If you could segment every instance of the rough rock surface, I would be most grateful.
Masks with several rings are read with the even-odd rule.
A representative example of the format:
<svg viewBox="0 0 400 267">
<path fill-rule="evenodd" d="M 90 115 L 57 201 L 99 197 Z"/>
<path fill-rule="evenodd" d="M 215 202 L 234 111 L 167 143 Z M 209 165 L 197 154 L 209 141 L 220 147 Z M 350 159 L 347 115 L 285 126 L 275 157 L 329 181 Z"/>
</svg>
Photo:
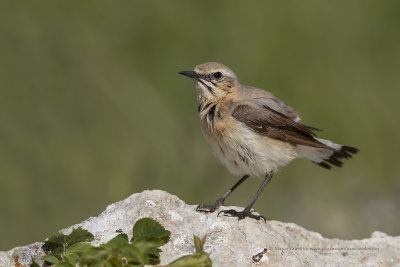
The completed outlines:
<svg viewBox="0 0 400 267">
<path fill-rule="evenodd" d="M 94 234 L 95 239 L 92 243 L 96 245 L 106 242 L 118 234 L 115 230 L 121 230 L 129 235 L 135 222 L 141 217 L 150 217 L 160 222 L 167 230 L 171 231 L 170 241 L 162 247 L 161 258 L 161 264 L 165 264 L 183 255 L 193 253 L 194 249 L 193 240 L 193 234 L 201 237 L 207 234 L 205 249 L 210 255 L 214 266 L 400 266 L 400 237 L 392 237 L 380 232 L 374 232 L 370 239 L 356 240 L 349 240 L 329 239 L 322 237 L 319 233 L 308 231 L 292 223 L 284 223 L 276 221 L 269 221 L 265 222 L 246 218 L 240 221 L 235 218 L 221 216 L 217 217 L 217 213 L 207 214 L 195 212 L 195 206 L 188 205 L 178 198 L 163 191 L 155 190 L 134 194 L 122 201 L 109 205 L 106 210 L 96 217 L 92 217 L 80 223 L 61 231 L 68 235 L 72 229 L 80 226 Z M 43 254 L 41 247 L 42 243 L 38 242 L 24 247 L 18 247 L 6 252 L 0 252 L 0 266 L 29 266 L 32 256 L 39 259 Z"/>
</svg>

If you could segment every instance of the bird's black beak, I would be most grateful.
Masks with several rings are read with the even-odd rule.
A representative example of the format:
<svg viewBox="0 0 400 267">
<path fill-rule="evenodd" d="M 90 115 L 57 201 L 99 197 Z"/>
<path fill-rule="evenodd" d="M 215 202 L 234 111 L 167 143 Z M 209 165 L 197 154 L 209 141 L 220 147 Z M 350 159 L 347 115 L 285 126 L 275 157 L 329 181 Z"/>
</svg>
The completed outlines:
<svg viewBox="0 0 400 267">
<path fill-rule="evenodd" d="M 200 76 L 194 71 L 180 71 L 179 74 L 192 78 L 196 79 Z"/>
</svg>

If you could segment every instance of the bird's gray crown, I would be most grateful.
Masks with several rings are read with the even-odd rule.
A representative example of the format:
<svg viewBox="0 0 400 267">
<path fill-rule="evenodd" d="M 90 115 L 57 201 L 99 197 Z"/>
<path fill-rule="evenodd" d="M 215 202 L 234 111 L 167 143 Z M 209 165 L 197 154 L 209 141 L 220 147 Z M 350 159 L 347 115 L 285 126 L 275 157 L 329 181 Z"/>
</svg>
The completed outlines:
<svg viewBox="0 0 400 267">
<path fill-rule="evenodd" d="M 220 63 L 216 62 L 208 62 L 196 66 L 194 70 L 197 74 L 205 75 L 217 72 L 221 72 L 225 77 L 230 77 L 236 79 L 237 79 L 236 75 L 231 69 L 224 65 Z"/>
</svg>

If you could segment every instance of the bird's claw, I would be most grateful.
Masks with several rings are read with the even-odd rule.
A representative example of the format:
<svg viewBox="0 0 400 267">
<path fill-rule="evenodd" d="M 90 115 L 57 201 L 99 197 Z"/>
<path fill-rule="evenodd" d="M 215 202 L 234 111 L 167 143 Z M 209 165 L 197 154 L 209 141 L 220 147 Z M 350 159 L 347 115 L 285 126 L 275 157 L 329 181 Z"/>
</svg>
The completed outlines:
<svg viewBox="0 0 400 267">
<path fill-rule="evenodd" d="M 247 217 L 252 218 L 258 220 L 262 219 L 265 223 L 266 221 L 265 217 L 261 215 L 257 215 L 252 213 L 251 210 L 244 209 L 243 211 L 239 212 L 235 210 L 231 209 L 229 210 L 223 210 L 218 213 L 218 217 L 222 212 L 225 216 L 236 217 L 239 219 L 237 220 L 241 220 Z"/>
<path fill-rule="evenodd" d="M 224 204 L 224 199 L 218 199 L 214 204 L 208 205 L 201 204 L 196 207 L 196 211 L 200 212 L 211 213 L 215 211 L 217 209 Z"/>
</svg>

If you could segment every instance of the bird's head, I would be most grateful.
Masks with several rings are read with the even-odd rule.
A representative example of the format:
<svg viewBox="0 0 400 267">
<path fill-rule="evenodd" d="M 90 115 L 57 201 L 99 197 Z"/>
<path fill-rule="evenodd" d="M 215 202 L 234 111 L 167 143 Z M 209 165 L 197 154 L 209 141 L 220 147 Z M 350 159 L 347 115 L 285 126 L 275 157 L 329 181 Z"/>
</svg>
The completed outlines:
<svg viewBox="0 0 400 267">
<path fill-rule="evenodd" d="M 200 103 L 213 102 L 233 92 L 238 83 L 237 78 L 235 74 L 231 69 L 220 63 L 214 62 L 208 62 L 199 65 L 195 67 L 194 71 L 182 71 L 178 73 L 191 78 L 196 82 L 196 90 L 198 99 Z"/>
</svg>

